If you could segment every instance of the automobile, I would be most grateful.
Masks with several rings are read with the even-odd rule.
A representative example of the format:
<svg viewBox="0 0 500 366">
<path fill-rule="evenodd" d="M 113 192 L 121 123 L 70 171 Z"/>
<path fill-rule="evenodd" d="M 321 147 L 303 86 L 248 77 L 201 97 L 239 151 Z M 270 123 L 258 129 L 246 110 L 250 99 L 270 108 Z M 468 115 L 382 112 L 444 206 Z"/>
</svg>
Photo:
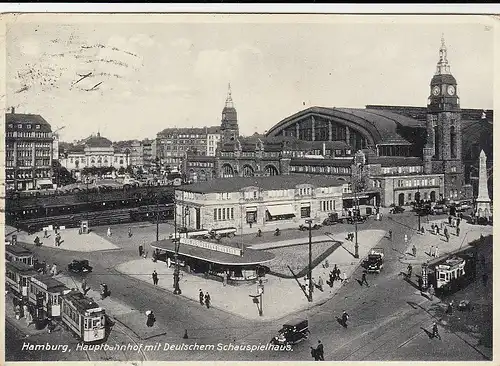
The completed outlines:
<svg viewBox="0 0 500 366">
<path fill-rule="evenodd" d="M 277 345 L 291 345 L 296 344 L 308 338 L 310 334 L 308 327 L 308 320 L 304 319 L 295 319 L 283 325 L 277 336 L 273 337 L 270 343 Z"/>
<path fill-rule="evenodd" d="M 389 212 L 393 214 L 402 213 L 406 210 L 402 207 L 400 206 L 396 206 L 392 208 L 391 208 Z"/>
<path fill-rule="evenodd" d="M 366 263 L 366 268 L 368 273 L 380 273 L 384 266 L 384 252 L 383 248 L 373 248 L 370 252 L 367 258 Z"/>
<path fill-rule="evenodd" d="M 431 213 L 434 215 L 445 214 L 449 211 L 448 210 L 445 205 L 439 204 L 435 204 L 431 211 Z"/>
<path fill-rule="evenodd" d="M 472 204 L 468 201 L 463 201 L 459 202 L 455 205 L 456 209 L 456 211 L 461 212 L 465 211 L 472 208 Z"/>
<path fill-rule="evenodd" d="M 299 229 L 299 230 L 304 231 L 310 230 L 309 229 L 309 225 L 307 224 L 300 224 Z M 315 223 L 316 224 L 311 224 L 311 229 L 313 230 L 317 230 L 321 228 L 322 226 L 321 224 Z"/>
<path fill-rule="evenodd" d="M 74 259 L 71 263 L 68 264 L 68 271 L 75 273 L 88 273 L 92 271 L 92 267 L 89 265 L 89 261 L 87 260 L 78 260 Z"/>
</svg>

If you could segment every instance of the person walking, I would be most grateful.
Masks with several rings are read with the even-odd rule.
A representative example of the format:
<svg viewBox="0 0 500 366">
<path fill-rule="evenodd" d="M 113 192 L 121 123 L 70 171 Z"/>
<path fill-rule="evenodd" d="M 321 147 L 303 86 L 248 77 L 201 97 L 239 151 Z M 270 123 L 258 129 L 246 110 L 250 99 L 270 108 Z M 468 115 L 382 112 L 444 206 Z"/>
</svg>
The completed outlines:
<svg viewBox="0 0 500 366">
<path fill-rule="evenodd" d="M 452 314 L 453 312 L 453 299 L 448 305 L 447 307 L 446 314 Z"/>
<path fill-rule="evenodd" d="M 437 337 L 438 338 L 441 340 L 441 336 L 440 336 L 438 327 L 436 322 L 433 323 L 432 333 L 432 337 L 435 338 Z"/>
<path fill-rule="evenodd" d="M 389 240 L 393 241 L 392 240 L 392 230 L 389 230 Z"/>
<path fill-rule="evenodd" d="M 155 286 L 158 285 L 158 275 L 155 269 L 152 274 L 152 277 L 153 283 Z"/>
<path fill-rule="evenodd" d="M 445 228 L 444 231 L 444 235 L 446 239 L 447 242 L 449 242 L 449 233 L 447 228 Z"/>
<path fill-rule="evenodd" d="M 111 229 L 112 228 L 108 227 L 107 232 L 107 237 L 111 237 L 112 234 Z"/>
<path fill-rule="evenodd" d="M 208 310 L 210 308 L 210 304 L 211 298 L 208 292 L 206 292 L 204 299 L 205 300 L 205 304 Z"/>
<path fill-rule="evenodd" d="M 130 226 L 128 229 L 128 237 L 131 238 L 132 236 L 132 229 Z"/>
<path fill-rule="evenodd" d="M 44 229 L 44 236 L 42 237 L 47 238 L 48 238 L 48 233 L 47 229 Z"/>
<path fill-rule="evenodd" d="M 204 294 L 201 288 L 199 291 L 199 299 L 200 305 L 202 305 L 203 307 L 204 303 Z"/>
<path fill-rule="evenodd" d="M 434 257 L 439 257 L 439 247 L 437 244 L 434 251 Z"/>
<path fill-rule="evenodd" d="M 321 340 L 318 340 L 318 345 L 316 349 L 316 353 L 318 360 L 323 361 L 324 361 L 324 348 L 322 343 Z"/>
<path fill-rule="evenodd" d="M 363 272 L 362 276 L 361 285 L 365 284 L 366 282 L 367 287 L 370 287 L 367 281 L 366 277 L 366 273 Z"/>
<path fill-rule="evenodd" d="M 408 278 L 411 278 L 412 274 L 412 265 L 410 264 L 408 264 L 407 270 L 407 274 Z"/>
<path fill-rule="evenodd" d="M 430 284 L 428 292 L 429 292 L 429 297 L 431 301 L 433 300 L 435 292 L 434 286 L 431 284 Z"/>
<path fill-rule="evenodd" d="M 146 310 L 147 319 L 146 323 L 147 327 L 152 327 L 154 324 L 156 320 L 154 313 L 152 311 L 148 310 L 147 312 Z"/>
<path fill-rule="evenodd" d="M 321 276 L 319 276 L 318 283 L 318 287 L 321 292 L 323 292 L 323 280 Z"/>
<path fill-rule="evenodd" d="M 347 321 L 349 317 L 349 316 L 345 310 L 344 309 L 341 319 L 342 324 L 346 329 L 347 327 Z"/>
<path fill-rule="evenodd" d="M 423 289 L 423 281 L 422 277 L 419 277 L 418 280 L 418 286 L 420 291 L 424 290 Z"/>
<path fill-rule="evenodd" d="M 333 279 L 334 281 L 337 280 L 337 274 L 338 268 L 336 263 L 334 266 L 334 268 L 332 272 L 333 275 Z"/>
<path fill-rule="evenodd" d="M 434 255 L 434 247 L 435 246 L 431 245 L 429 253 L 429 254 L 432 258 Z"/>
<path fill-rule="evenodd" d="M 413 243 L 412 250 L 413 257 L 416 257 L 416 254 L 417 250 L 415 245 Z"/>
<path fill-rule="evenodd" d="M 459 236 L 460 234 L 460 229 L 458 225 L 457 224 L 456 231 L 456 236 Z"/>
<path fill-rule="evenodd" d="M 347 277 L 345 272 L 343 272 L 342 275 L 341 282 L 343 283 L 347 282 Z"/>
<path fill-rule="evenodd" d="M 143 245 L 141 243 L 138 248 L 139 256 L 142 257 L 144 249 Z"/>
</svg>

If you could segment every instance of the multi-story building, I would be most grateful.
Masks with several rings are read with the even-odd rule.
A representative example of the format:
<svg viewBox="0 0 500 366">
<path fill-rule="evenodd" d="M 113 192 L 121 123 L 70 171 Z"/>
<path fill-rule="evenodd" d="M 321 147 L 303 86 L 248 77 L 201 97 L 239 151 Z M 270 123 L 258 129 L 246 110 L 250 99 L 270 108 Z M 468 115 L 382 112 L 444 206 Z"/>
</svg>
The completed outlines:
<svg viewBox="0 0 500 366">
<path fill-rule="evenodd" d="M 348 190 L 348 183 L 319 176 L 290 176 L 277 176 L 272 179 L 265 177 L 238 177 L 219 179 L 187 185 L 176 189 L 175 193 L 177 208 L 177 224 L 190 229 L 207 229 L 231 227 L 236 228 L 238 233 L 245 233 L 254 232 L 259 228 L 264 231 L 297 227 L 307 219 L 311 219 L 315 222 L 321 222 L 332 212 L 342 212 L 343 206 L 343 192 Z"/>
<path fill-rule="evenodd" d="M 70 147 L 61 160 L 61 165 L 78 177 L 81 170 L 90 167 L 103 168 L 112 167 L 118 170 L 121 168 L 127 168 L 131 163 L 131 154 L 129 148 L 122 148 L 114 146 L 110 140 L 97 134 L 98 135 L 92 135 L 84 140 L 80 143 Z"/>
<path fill-rule="evenodd" d="M 132 167 L 142 167 L 144 163 L 143 156 L 143 146 L 141 141 L 135 140 L 130 144 L 130 163 Z"/>
<path fill-rule="evenodd" d="M 39 115 L 31 114 L 18 114 L 13 107 L 10 113 L 6 113 L 5 147 L 6 152 L 5 169 L 5 181 L 7 190 L 25 190 L 52 187 L 52 174 L 53 140 L 51 126 L 44 118 Z"/>
<path fill-rule="evenodd" d="M 217 126 L 212 127 L 194 128 L 168 128 L 157 134 L 156 143 L 156 154 L 164 165 L 179 169 L 183 166 L 186 155 L 188 153 L 204 156 L 206 156 L 210 153 L 215 153 L 215 148 L 212 152 L 209 147 L 215 147 L 220 138 L 220 134 L 216 133 L 221 129 Z M 211 140 L 214 144 L 210 144 Z"/>
<path fill-rule="evenodd" d="M 216 154 L 217 147 L 221 140 L 221 132 L 220 127 L 217 126 L 207 127 L 207 148 L 206 155 L 209 156 L 215 156 Z"/>
</svg>

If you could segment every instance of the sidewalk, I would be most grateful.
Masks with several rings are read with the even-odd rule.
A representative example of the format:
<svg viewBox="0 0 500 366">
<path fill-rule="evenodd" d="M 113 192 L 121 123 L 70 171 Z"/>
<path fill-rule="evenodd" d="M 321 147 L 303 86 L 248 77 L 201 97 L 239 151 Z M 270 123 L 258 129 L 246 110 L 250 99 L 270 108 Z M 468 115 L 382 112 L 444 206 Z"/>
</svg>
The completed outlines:
<svg viewBox="0 0 500 366">
<path fill-rule="evenodd" d="M 342 284 L 337 280 L 332 288 L 326 285 L 328 274 L 336 263 L 341 271 L 346 273 L 348 280 L 354 271 L 372 247 L 376 245 L 385 235 L 385 230 L 366 230 L 358 232 L 359 258 L 355 259 L 349 252 L 354 253 L 354 242 L 344 242 L 347 232 L 333 234 L 329 239 L 333 241 L 337 240 L 344 243 L 327 258 L 330 268 L 323 268 L 319 265 L 311 271 L 313 278 L 317 279 L 321 276 L 324 282 L 324 291 L 322 292 L 315 288 L 313 295 L 313 304 L 309 303 L 295 279 L 285 279 L 270 275 L 265 276 L 263 303 L 263 316 L 259 316 L 257 307 L 248 295 L 257 295 L 257 284 L 244 284 L 237 286 L 225 286 L 220 282 L 207 279 L 203 277 L 182 272 L 179 285 L 183 296 L 197 302 L 200 289 L 211 294 L 211 305 L 216 308 L 248 319 L 264 321 L 281 318 L 292 313 L 323 303 L 334 295 Z M 137 259 L 119 265 L 114 268 L 120 272 L 152 284 L 151 272 L 156 269 L 159 279 L 158 287 L 171 292 L 173 291 L 173 276 L 174 266 L 168 268 L 165 262 L 154 262 L 150 259 Z"/>
<path fill-rule="evenodd" d="M 63 250 L 83 252 L 92 252 L 99 251 L 120 249 L 119 247 L 113 244 L 108 240 L 92 232 L 80 235 L 77 228 L 72 228 L 68 229 L 60 230 L 61 238 L 62 241 L 60 246 L 55 246 L 54 238 L 55 236 L 53 231 L 48 232 L 49 238 L 43 238 L 43 232 L 39 232 L 33 235 L 29 235 L 22 231 L 18 233 L 18 242 L 21 243 L 33 244 L 36 237 L 38 235 L 43 246 Z"/>
<path fill-rule="evenodd" d="M 447 256 L 448 254 L 461 248 L 466 248 L 470 242 L 479 239 L 481 235 L 486 236 L 494 234 L 492 226 L 484 226 L 472 225 L 463 221 L 460 224 L 460 235 L 456 237 L 456 228 L 448 226 L 448 220 L 442 218 L 441 220 L 429 221 L 429 223 L 422 224 L 425 230 L 425 234 L 421 234 L 414 231 L 408 232 L 409 238 L 409 244 L 399 260 L 403 263 L 419 264 L 436 259 L 430 255 L 431 246 L 438 247 L 438 258 Z M 450 234 L 448 243 L 441 229 L 439 235 L 434 235 L 431 231 L 431 225 L 434 224 L 440 225 L 444 222 Z M 412 248 L 414 244 L 416 248 L 416 258 L 412 254 Z"/>
<path fill-rule="evenodd" d="M 286 240 L 270 242 L 255 244 L 248 247 L 249 249 L 262 250 L 283 247 L 298 245 L 307 244 L 309 243 L 307 236 L 306 238 L 301 238 Z M 321 235 L 317 236 L 312 236 L 312 243 L 328 242 L 332 240 L 332 236 L 328 235 Z M 345 237 L 341 239 L 345 240 Z"/>
<path fill-rule="evenodd" d="M 105 309 L 107 315 L 120 323 L 131 331 L 137 336 L 143 340 L 160 335 L 167 334 L 166 327 L 162 323 L 157 321 L 153 327 L 147 327 L 145 311 L 140 311 L 139 309 L 135 309 L 113 298 L 112 288 L 111 290 L 111 295 L 102 300 L 98 289 L 90 289 L 86 296 L 92 299 Z M 60 274 L 59 274 L 53 278 L 55 278 L 66 285 L 69 288 L 75 288 L 81 292 L 81 282 L 70 277 Z"/>
</svg>

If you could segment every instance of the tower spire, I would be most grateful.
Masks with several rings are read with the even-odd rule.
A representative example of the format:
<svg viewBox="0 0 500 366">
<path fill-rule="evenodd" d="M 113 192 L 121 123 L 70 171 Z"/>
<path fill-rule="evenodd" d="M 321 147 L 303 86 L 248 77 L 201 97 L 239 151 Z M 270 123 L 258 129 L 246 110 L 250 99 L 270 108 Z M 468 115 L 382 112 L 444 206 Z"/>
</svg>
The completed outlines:
<svg viewBox="0 0 500 366">
<path fill-rule="evenodd" d="M 226 108 L 234 108 L 232 97 L 231 86 L 229 82 L 228 84 L 228 92 L 225 105 Z"/>
<path fill-rule="evenodd" d="M 445 43 L 444 34 L 443 32 L 441 39 L 441 46 L 439 52 L 439 60 L 437 64 L 436 73 L 436 75 L 451 74 L 450 69 L 450 68 L 447 57 L 447 49 Z"/>
</svg>

